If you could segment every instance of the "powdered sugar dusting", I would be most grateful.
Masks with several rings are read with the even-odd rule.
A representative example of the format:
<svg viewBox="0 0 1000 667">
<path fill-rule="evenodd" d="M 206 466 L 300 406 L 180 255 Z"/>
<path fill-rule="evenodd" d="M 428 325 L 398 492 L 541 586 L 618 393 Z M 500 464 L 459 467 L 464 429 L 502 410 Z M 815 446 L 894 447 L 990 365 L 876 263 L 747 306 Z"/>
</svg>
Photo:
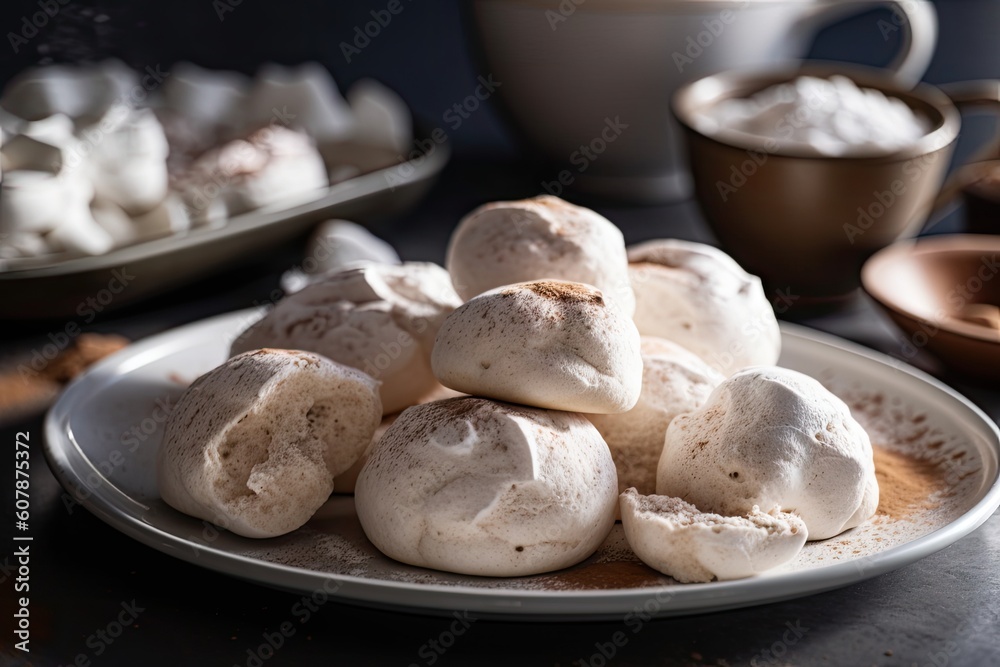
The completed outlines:
<svg viewBox="0 0 1000 667">
<path fill-rule="evenodd" d="M 851 407 L 852 412 L 868 431 L 875 446 L 932 465 L 925 468 L 938 474 L 938 482 L 916 508 L 896 516 L 882 513 L 858 527 L 833 538 L 818 542 L 809 542 L 793 561 L 765 575 L 819 568 L 841 562 L 853 562 L 861 573 L 871 566 L 873 556 L 945 526 L 974 505 L 985 479 L 982 459 L 975 446 L 928 414 L 864 386 L 834 381 L 831 376 L 819 378 Z M 699 584 L 680 584 L 644 565 L 631 550 L 618 523 L 595 554 L 578 565 L 556 572 L 527 577 L 501 578 L 465 576 L 406 565 L 384 557 L 367 540 L 356 517 L 353 497 L 334 496 L 304 528 L 284 537 L 257 543 L 241 555 L 273 563 L 339 575 L 348 575 L 378 581 L 516 591 L 630 590 L 656 587 L 695 586 Z"/>
</svg>

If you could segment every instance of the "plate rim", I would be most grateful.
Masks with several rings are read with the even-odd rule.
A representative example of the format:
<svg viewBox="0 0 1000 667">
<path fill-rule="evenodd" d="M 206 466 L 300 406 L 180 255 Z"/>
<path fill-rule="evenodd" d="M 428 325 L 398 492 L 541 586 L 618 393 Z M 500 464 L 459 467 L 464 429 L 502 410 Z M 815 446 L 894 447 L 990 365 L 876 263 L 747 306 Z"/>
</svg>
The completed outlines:
<svg viewBox="0 0 1000 667">
<path fill-rule="evenodd" d="M 108 373 L 128 359 L 132 368 L 144 365 L 143 358 L 155 349 L 174 349 L 189 334 L 247 317 L 261 309 L 251 308 L 217 315 L 150 336 L 98 362 L 70 384 L 45 416 L 43 452 L 54 475 L 75 501 L 116 530 L 142 543 L 181 560 L 260 585 L 301 593 L 322 591 L 333 580 L 338 602 L 432 615 L 449 615 L 454 609 L 465 609 L 478 617 L 508 620 L 579 621 L 621 619 L 653 599 L 658 603 L 652 617 L 687 615 L 753 606 L 813 595 L 868 579 L 922 559 L 958 541 L 985 523 L 1000 505 L 1000 428 L 982 409 L 958 391 L 926 373 L 888 355 L 816 329 L 781 321 L 781 335 L 830 347 L 894 369 L 947 395 L 956 405 L 974 415 L 994 461 L 994 478 L 985 480 L 979 501 L 955 519 L 927 534 L 872 555 L 820 567 L 732 581 L 608 590 L 554 591 L 479 588 L 465 585 L 374 580 L 353 575 L 328 573 L 260 560 L 195 542 L 145 521 L 142 514 L 127 514 L 118 506 L 124 501 L 151 511 L 103 477 L 79 446 L 67 424 L 74 405 L 90 391 L 128 371 Z M 74 455 L 85 466 L 99 474 L 100 483 L 91 487 L 78 483 L 84 479 L 69 458 Z M 415 605 L 412 597 L 432 597 Z M 410 601 L 392 599 L 403 592 Z M 668 598 L 665 606 L 658 601 L 662 595 Z M 158 358 L 172 353 L 160 351 Z M 697 604 L 706 597 L 710 603 Z"/>
</svg>

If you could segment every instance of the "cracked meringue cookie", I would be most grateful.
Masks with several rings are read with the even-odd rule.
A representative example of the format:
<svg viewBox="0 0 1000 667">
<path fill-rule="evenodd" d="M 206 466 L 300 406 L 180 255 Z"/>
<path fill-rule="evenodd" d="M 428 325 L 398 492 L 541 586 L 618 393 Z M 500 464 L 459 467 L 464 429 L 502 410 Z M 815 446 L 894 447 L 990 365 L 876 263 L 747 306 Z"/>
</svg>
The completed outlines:
<svg viewBox="0 0 1000 667">
<path fill-rule="evenodd" d="M 504 286 L 478 295 L 455 310 L 445 320 L 437 334 L 431 360 L 434 373 L 444 386 L 464 393 L 545 408 L 590 413 L 615 413 L 630 410 L 638 400 L 642 385 L 642 364 L 639 335 L 632 321 L 594 287 L 580 283 L 544 280 Z"/>
<path fill-rule="evenodd" d="M 590 209 L 576 206 L 556 197 L 545 195 L 525 200 L 493 202 L 479 207 L 464 217 L 452 234 L 447 252 L 446 266 L 460 296 L 467 300 L 488 290 L 508 284 L 544 279 L 554 279 L 585 283 L 597 287 L 609 298 L 615 299 L 623 312 L 631 317 L 636 304 L 629 281 L 623 234 L 613 223 Z"/>
<path fill-rule="evenodd" d="M 374 448 L 357 481 L 355 501 L 360 524 L 373 544 L 388 557 L 413 565 L 464 574 L 487 576 L 524 576 L 569 567 L 592 555 L 613 528 L 617 493 L 615 470 L 608 449 L 595 428 L 579 414 L 537 409 L 469 397 L 418 405 L 403 412 Z"/>
<path fill-rule="evenodd" d="M 808 528 L 810 541 L 829 538 L 863 523 L 876 512 L 879 496 L 869 435 L 853 417 L 848 406 L 816 380 L 801 373 L 778 367 L 757 367 L 743 370 L 723 382 L 700 409 L 676 417 L 668 428 L 657 474 L 657 494 L 683 498 L 702 510 L 727 515 L 744 514 L 756 506 L 768 511 L 777 507 L 800 516 Z"/>
<path fill-rule="evenodd" d="M 750 577 L 788 562 L 798 554 L 807 539 L 808 531 L 803 521 L 793 514 L 780 512 L 770 514 L 762 512 L 755 506 L 744 516 L 724 516 L 699 512 L 697 508 L 679 498 L 659 495 L 641 495 L 632 487 L 620 495 L 623 528 L 628 542 L 637 556 L 647 565 L 683 583 L 719 581 Z"/>
<path fill-rule="evenodd" d="M 334 490 L 333 477 L 349 469 L 369 444 L 382 416 L 376 381 L 363 373 L 311 353 L 283 350 L 258 350 L 234 357 L 196 380 L 182 395 L 169 416 L 157 460 L 158 487 L 163 500 L 180 512 L 215 523 L 245 537 L 271 537 L 291 532 L 306 523 Z"/>
<path fill-rule="evenodd" d="M 781 341 L 777 320 L 763 289 L 760 279 L 746 272 L 728 255 L 712 246 L 679 240 L 655 240 L 628 247 L 629 272 L 636 303 L 634 320 L 641 334 L 672 340 L 695 353 L 726 377 L 747 366 L 776 364 L 779 357 Z"/>
<path fill-rule="evenodd" d="M 461 303 L 444 268 L 430 263 L 409 262 L 399 265 L 371 264 L 331 274 L 280 301 L 263 318 L 240 334 L 232 344 L 231 355 L 249 350 L 267 347 L 307 350 L 363 371 L 379 381 L 384 414 L 391 414 L 418 403 L 426 396 L 440 390 L 440 385 L 431 370 L 430 356 L 435 335 L 447 315 Z"/>
<path fill-rule="evenodd" d="M 657 467 L 663 448 L 666 430 L 675 416 L 692 411 L 701 406 L 724 377 L 706 364 L 703 360 L 679 345 L 664 339 L 643 336 L 641 340 L 641 354 L 643 366 L 642 390 L 638 402 L 630 411 L 616 414 L 587 414 L 587 418 L 595 425 L 610 448 L 618 473 L 619 493 L 633 486 L 643 495 L 655 494 Z"/>
</svg>

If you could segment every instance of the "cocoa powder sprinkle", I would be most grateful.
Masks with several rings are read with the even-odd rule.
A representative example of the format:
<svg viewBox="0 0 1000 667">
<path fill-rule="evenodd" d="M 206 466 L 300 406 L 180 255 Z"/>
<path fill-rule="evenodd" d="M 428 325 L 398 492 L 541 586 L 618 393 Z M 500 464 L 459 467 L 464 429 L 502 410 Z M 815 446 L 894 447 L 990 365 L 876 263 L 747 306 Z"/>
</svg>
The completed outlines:
<svg viewBox="0 0 1000 667">
<path fill-rule="evenodd" d="M 935 492 L 943 491 L 946 485 L 943 476 L 944 471 L 934 463 L 922 460 L 881 447 L 873 447 L 876 476 L 878 481 L 880 497 L 877 513 L 896 519 L 904 519 L 921 510 L 931 510 L 939 507 L 939 502 L 933 499 Z"/>
</svg>

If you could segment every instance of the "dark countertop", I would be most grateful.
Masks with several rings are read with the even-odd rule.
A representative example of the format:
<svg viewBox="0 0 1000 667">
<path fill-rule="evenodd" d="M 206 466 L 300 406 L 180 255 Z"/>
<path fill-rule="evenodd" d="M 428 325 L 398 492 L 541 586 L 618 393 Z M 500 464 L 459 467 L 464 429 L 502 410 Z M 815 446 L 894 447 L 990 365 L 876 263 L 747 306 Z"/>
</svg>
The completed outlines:
<svg viewBox="0 0 1000 667">
<path fill-rule="evenodd" d="M 0 664 L 29 665 L 435 665 L 786 665 L 988 665 L 1000 663 L 1000 521 L 995 514 L 978 530 L 942 551 L 896 571 L 842 589 L 790 601 L 732 611 L 642 622 L 522 623 L 478 620 L 459 636 L 449 635 L 449 619 L 374 610 L 330 601 L 317 607 L 305 624 L 295 610 L 302 597 L 215 573 L 159 552 L 119 533 L 79 506 L 69 507 L 41 452 L 42 417 L 38 416 L 0 428 L 4 450 L 11 452 L 17 431 L 31 433 L 32 558 L 31 563 L 31 654 L 12 650 L 14 560 L 11 555 L 12 493 L 5 490 L 0 568 Z M 530 167 L 517 164 L 490 167 L 475 161 L 452 164 L 420 208 L 397 220 L 373 224 L 376 231 L 396 245 L 405 259 L 442 260 L 448 234 L 461 215 L 486 200 L 536 195 L 539 181 Z M 295 263 L 298 249 L 286 248 L 259 262 L 146 304 L 109 314 L 87 330 L 117 332 L 136 339 L 214 314 L 251 306 L 275 288 L 281 270 Z M 690 202 L 652 209 L 594 205 L 623 228 L 629 243 L 662 235 L 711 241 Z M 861 295 L 840 312 L 799 321 L 900 357 L 903 347 L 887 320 Z M 0 332 L 1 356 L 16 359 L 44 342 L 57 323 L 6 323 Z M 1000 393 L 943 378 L 996 418 L 1000 418 Z M 0 461 L 6 490 L 13 486 L 13 454 Z M 280 645 L 272 658 L 268 647 L 254 655 L 267 640 Z"/>
</svg>

